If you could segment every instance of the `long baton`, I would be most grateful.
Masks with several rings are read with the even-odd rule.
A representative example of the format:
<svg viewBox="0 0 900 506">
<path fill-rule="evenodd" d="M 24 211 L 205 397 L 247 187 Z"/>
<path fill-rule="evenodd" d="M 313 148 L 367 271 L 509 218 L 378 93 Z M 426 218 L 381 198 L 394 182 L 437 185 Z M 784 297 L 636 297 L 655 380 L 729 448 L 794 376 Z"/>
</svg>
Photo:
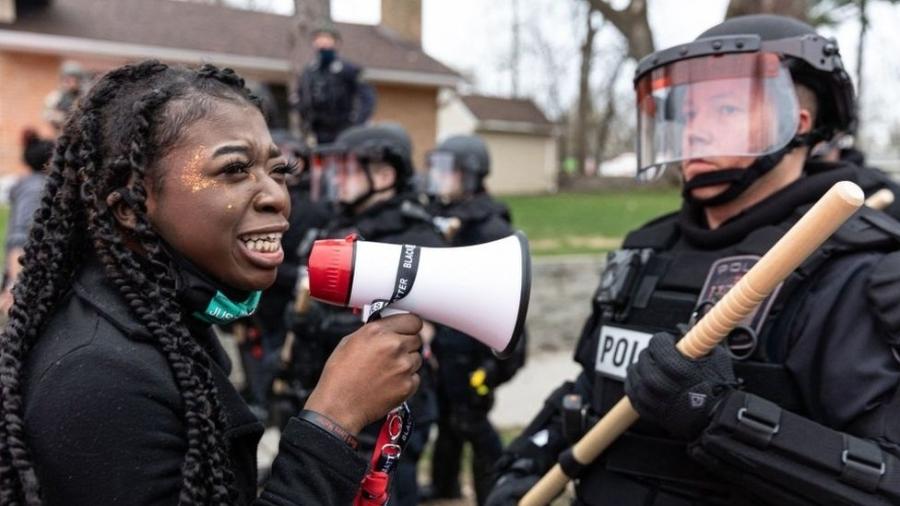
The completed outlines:
<svg viewBox="0 0 900 506">
<path fill-rule="evenodd" d="M 864 193 L 855 183 L 843 181 L 834 185 L 726 294 L 678 343 L 677 349 L 687 357 L 698 358 L 707 354 L 810 255 L 824 243 L 864 202 Z M 583 465 L 589 465 L 605 449 L 638 420 L 639 416 L 627 397 L 623 397 L 593 428 L 572 447 L 574 460 Z M 546 506 L 562 492 L 570 479 L 557 463 L 519 502 L 519 506 Z"/>
</svg>

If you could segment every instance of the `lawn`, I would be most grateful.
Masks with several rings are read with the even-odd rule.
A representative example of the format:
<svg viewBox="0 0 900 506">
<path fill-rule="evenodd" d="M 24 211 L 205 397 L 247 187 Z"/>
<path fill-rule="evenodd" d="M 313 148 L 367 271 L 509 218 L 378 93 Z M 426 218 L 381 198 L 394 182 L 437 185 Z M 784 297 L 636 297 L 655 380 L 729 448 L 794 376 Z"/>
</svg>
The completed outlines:
<svg viewBox="0 0 900 506">
<path fill-rule="evenodd" d="M 561 193 L 552 195 L 500 197 L 510 207 L 515 227 L 523 230 L 527 234 L 533 255 L 548 255 L 598 253 L 617 248 L 626 233 L 657 216 L 676 209 L 681 200 L 677 189 L 638 189 L 625 191 L 608 191 L 596 193 Z M 9 210 L 4 204 L 0 209 L 0 241 L 5 237 Z M 4 253 L 0 248 L 0 262 Z"/>
<path fill-rule="evenodd" d="M 528 235 L 532 253 L 536 255 L 549 255 L 595 253 L 612 250 L 618 247 L 626 233 L 657 216 L 677 209 L 681 203 L 678 189 L 638 189 L 625 191 L 607 191 L 596 193 L 563 193 L 552 195 L 500 197 L 511 209 L 515 227 L 523 230 Z"/>
</svg>

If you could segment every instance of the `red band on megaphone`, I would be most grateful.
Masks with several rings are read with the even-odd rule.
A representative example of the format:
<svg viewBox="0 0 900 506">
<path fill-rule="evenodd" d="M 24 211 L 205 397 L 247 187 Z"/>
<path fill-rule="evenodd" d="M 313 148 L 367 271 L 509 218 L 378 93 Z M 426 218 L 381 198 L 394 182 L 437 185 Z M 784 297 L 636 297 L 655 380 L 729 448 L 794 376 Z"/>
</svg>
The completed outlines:
<svg viewBox="0 0 900 506">
<path fill-rule="evenodd" d="M 352 234 L 343 239 L 335 239 L 319 240 L 314 243 L 308 262 L 308 272 L 310 284 L 310 296 L 334 304 L 346 306 L 349 302 L 352 285 L 355 250 L 356 234 Z"/>
</svg>

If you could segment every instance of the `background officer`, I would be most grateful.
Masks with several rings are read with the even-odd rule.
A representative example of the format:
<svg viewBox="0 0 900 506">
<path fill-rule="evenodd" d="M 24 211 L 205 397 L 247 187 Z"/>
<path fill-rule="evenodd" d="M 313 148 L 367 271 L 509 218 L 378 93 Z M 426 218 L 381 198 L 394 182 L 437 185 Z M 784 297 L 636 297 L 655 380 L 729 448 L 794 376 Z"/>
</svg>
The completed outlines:
<svg viewBox="0 0 900 506">
<path fill-rule="evenodd" d="M 337 56 L 340 45 L 340 33 L 330 24 L 319 27 L 313 34 L 312 44 L 316 52 L 315 60 L 308 65 L 299 77 L 296 103 L 301 118 L 304 135 L 313 135 L 318 144 L 332 143 L 340 133 L 351 126 L 364 124 L 372 115 L 376 102 L 376 96 L 373 88 L 362 80 L 362 68 Z"/>
<path fill-rule="evenodd" d="M 494 402 L 494 389 L 511 378 L 525 362 L 525 339 L 521 340 L 513 356 L 505 360 L 498 360 L 489 348 L 469 336 L 448 328 L 440 328 L 436 334 L 432 347 L 437 363 L 437 394 L 439 410 L 438 433 L 433 456 L 431 499 L 461 497 L 459 483 L 460 459 L 464 443 L 471 443 L 473 455 L 472 470 L 478 503 L 483 504 L 491 485 L 491 471 L 502 450 L 501 439 L 487 418 Z M 506 206 L 490 197 L 483 182 L 490 171 L 490 156 L 485 144 L 479 136 L 460 135 L 448 138 L 429 154 L 429 189 L 434 198 L 432 213 L 445 223 L 449 220 L 459 220 L 447 231 L 452 231 L 451 246 L 469 246 L 497 240 L 514 233 L 510 223 L 510 214 Z"/>
<path fill-rule="evenodd" d="M 628 235 L 621 250 L 611 253 L 574 358 L 585 368 L 575 382 L 561 386 L 500 461 L 501 474 L 488 504 L 511 504 L 556 461 L 570 462 L 559 454 L 626 393 L 642 419 L 580 473 L 576 486 L 578 504 L 655 505 L 736 504 L 895 504 L 900 500 L 898 446 L 900 442 L 900 364 L 897 359 L 897 309 L 900 255 L 895 252 L 900 225 L 882 212 L 864 209 L 853 217 L 708 357 L 690 361 L 674 348 L 679 333 L 713 303 L 837 180 L 857 180 L 859 169 L 846 164 L 811 170 L 824 161 L 807 161 L 809 148 L 841 131 L 851 131 L 855 116 L 852 87 L 834 42 L 818 36 L 809 25 L 775 15 L 732 18 L 702 34 L 695 42 L 653 54 L 640 62 L 636 74 L 639 168 L 644 177 L 671 167 L 682 170 L 684 207 Z"/>
<path fill-rule="evenodd" d="M 312 177 L 313 192 L 336 203 L 336 214 L 325 228 L 322 238 L 342 238 L 353 233 L 368 241 L 436 247 L 445 246 L 444 241 L 428 220 L 420 218 L 426 212 L 417 206 L 412 191 L 414 168 L 411 157 L 412 145 L 408 133 L 398 124 L 386 123 L 370 126 L 353 127 L 343 132 L 333 144 L 320 147 L 315 152 L 315 167 Z M 293 328 L 297 339 L 296 354 L 313 370 L 302 373 L 316 380 L 328 356 L 348 330 L 352 331 L 362 326 L 361 317 L 350 310 L 317 303 L 313 303 L 301 326 Z M 417 505 L 416 464 L 427 441 L 430 425 L 436 417 L 436 404 L 428 368 L 423 366 L 419 391 L 409 402 L 415 426 L 395 476 L 391 505 Z M 364 451 L 371 453 L 380 423 L 360 435 L 360 444 Z M 310 356 L 311 350 L 315 350 L 317 356 Z"/>
</svg>

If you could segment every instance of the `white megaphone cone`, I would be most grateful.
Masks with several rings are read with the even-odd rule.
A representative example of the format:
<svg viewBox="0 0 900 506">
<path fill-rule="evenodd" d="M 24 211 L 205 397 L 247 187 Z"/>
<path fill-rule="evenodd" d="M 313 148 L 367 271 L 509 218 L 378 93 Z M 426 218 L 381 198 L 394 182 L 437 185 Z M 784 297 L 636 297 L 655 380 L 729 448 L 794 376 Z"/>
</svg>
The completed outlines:
<svg viewBox="0 0 900 506">
<path fill-rule="evenodd" d="M 308 264 L 311 297 L 336 305 L 359 308 L 372 303 L 376 309 L 389 303 L 390 307 L 415 313 L 424 319 L 450 327 L 469 335 L 492 348 L 497 356 L 506 356 L 514 350 L 524 327 L 530 294 L 531 266 L 527 240 L 521 231 L 506 238 L 475 246 L 447 248 L 434 248 L 360 241 L 354 236 L 341 239 L 315 241 Z"/>
</svg>

